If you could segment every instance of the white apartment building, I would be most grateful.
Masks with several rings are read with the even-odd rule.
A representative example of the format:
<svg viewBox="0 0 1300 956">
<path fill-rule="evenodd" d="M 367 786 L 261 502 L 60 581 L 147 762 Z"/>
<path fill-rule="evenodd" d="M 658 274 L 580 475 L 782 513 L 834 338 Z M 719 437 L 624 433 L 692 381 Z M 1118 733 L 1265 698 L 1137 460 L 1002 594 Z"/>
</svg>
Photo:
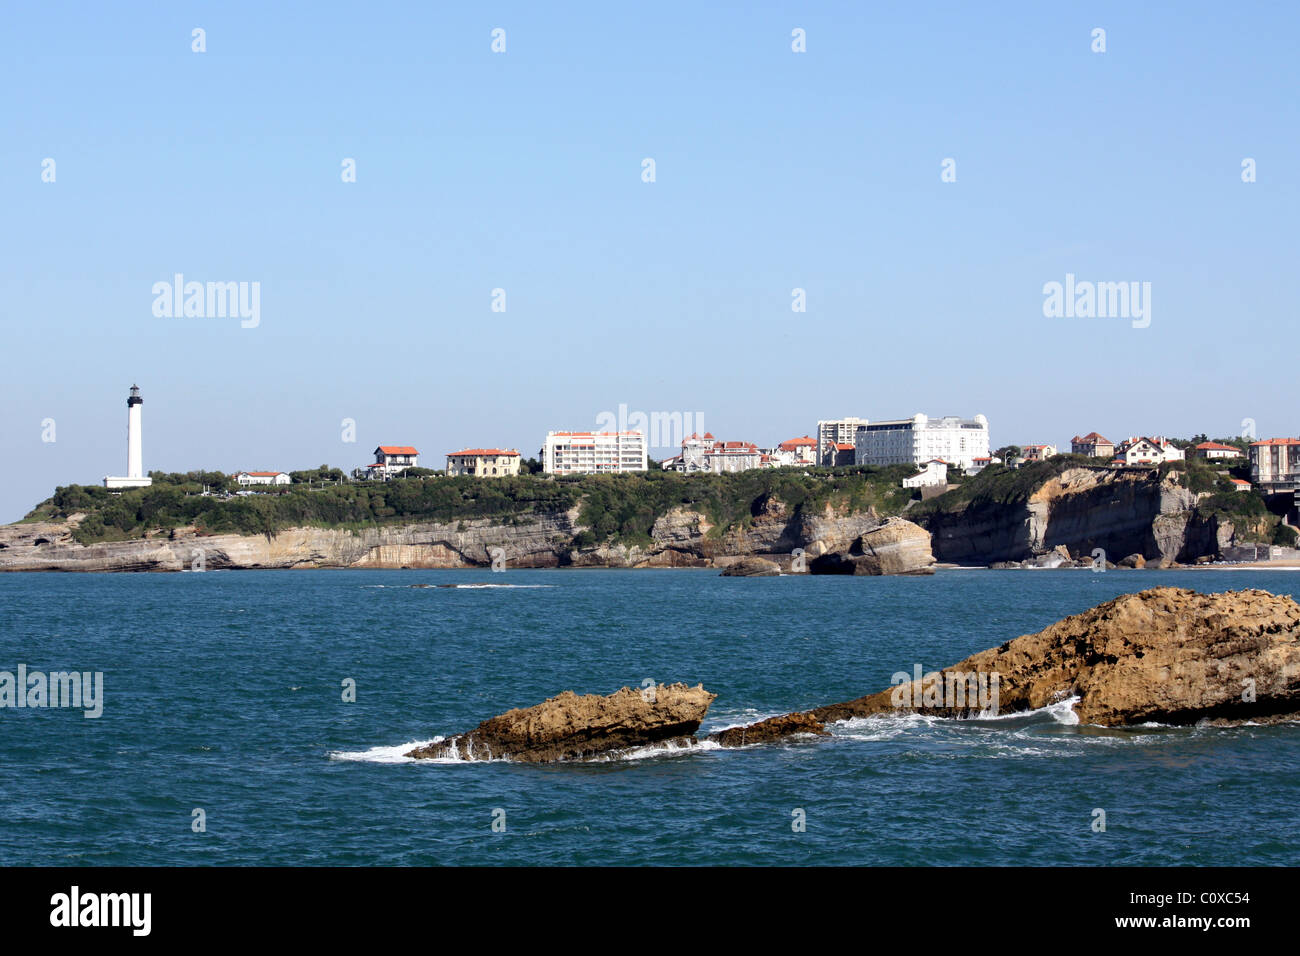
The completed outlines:
<svg viewBox="0 0 1300 956">
<path fill-rule="evenodd" d="M 856 430 L 859 426 L 869 424 L 868 419 L 851 417 L 832 420 L 822 420 L 817 422 L 816 463 L 825 466 L 834 466 L 837 446 L 845 444 L 852 445 L 855 441 Z"/>
<path fill-rule="evenodd" d="M 551 431 L 547 434 L 543 449 L 543 470 L 549 474 L 598 474 L 646 471 L 648 459 L 646 436 L 640 431 L 600 432 Z"/>
<path fill-rule="evenodd" d="M 937 459 L 966 470 L 972 467 L 978 459 L 989 459 L 988 421 L 981 413 L 968 420 L 953 416 L 932 419 L 919 413 L 910 419 L 874 422 L 857 425 L 854 443 L 856 464 L 879 466 L 898 464 L 911 464 L 919 467 Z"/>
</svg>

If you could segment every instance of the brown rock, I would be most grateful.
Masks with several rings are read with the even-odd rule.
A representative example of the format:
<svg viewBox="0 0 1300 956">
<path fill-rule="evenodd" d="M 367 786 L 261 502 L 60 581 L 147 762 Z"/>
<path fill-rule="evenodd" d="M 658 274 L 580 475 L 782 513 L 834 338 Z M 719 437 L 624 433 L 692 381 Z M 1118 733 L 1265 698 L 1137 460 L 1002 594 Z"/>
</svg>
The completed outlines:
<svg viewBox="0 0 1300 956">
<path fill-rule="evenodd" d="M 755 577 L 760 576 L 778 576 L 781 572 L 780 566 L 775 562 L 765 559 L 754 557 L 747 557 L 730 564 L 721 572 L 721 576 Z"/>
<path fill-rule="evenodd" d="M 530 708 L 514 709 L 483 722 L 476 729 L 408 752 L 411 758 L 453 758 L 467 760 L 507 759 L 524 762 L 545 762 L 586 759 L 632 748 L 693 738 L 715 695 L 698 686 L 678 683 L 637 690 L 625 687 L 610 695 L 576 695 L 570 690 Z"/>
<path fill-rule="evenodd" d="M 1203 719 L 1256 719 L 1300 712 L 1300 606 L 1290 598 L 1256 590 L 1206 595 L 1186 589 L 1164 587 L 1120 597 L 1031 634 L 970 657 L 942 673 L 998 675 L 998 710 L 1003 713 L 1035 709 L 1078 696 L 1074 709 L 1081 722 L 1102 725 L 1128 725 L 1152 722 L 1184 725 Z M 858 716 L 915 711 L 922 708 L 894 705 L 897 696 L 914 701 L 911 684 L 855 700 L 812 710 L 810 716 L 827 722 Z M 979 708 L 942 706 L 923 710 L 938 716 L 969 716 Z"/>
</svg>

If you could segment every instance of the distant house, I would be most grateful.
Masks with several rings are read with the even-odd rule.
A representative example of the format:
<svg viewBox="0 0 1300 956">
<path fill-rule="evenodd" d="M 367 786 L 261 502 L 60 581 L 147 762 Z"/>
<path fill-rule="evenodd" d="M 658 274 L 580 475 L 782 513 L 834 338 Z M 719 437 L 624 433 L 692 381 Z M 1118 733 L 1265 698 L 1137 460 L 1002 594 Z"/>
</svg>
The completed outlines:
<svg viewBox="0 0 1300 956">
<path fill-rule="evenodd" d="M 1252 443 L 1249 452 L 1252 482 L 1267 494 L 1300 490 L 1300 438 L 1273 438 Z"/>
<path fill-rule="evenodd" d="M 1032 444 L 1023 446 L 1021 459 L 1025 462 L 1039 462 L 1055 456 L 1059 453 L 1057 446 L 1048 444 Z"/>
<path fill-rule="evenodd" d="M 681 455 L 668 460 L 662 466 L 667 470 L 674 470 L 686 473 L 710 472 L 715 473 L 738 472 L 763 467 L 772 467 L 775 463 L 771 456 L 761 450 L 752 442 L 716 440 L 710 432 L 703 435 L 693 434 L 683 440 Z"/>
<path fill-rule="evenodd" d="M 237 483 L 242 487 L 247 487 L 253 485 L 287 485 L 291 483 L 291 479 L 288 473 L 263 471 L 249 472 L 240 471 L 234 475 Z"/>
<path fill-rule="evenodd" d="M 997 457 L 993 456 L 979 456 L 972 459 L 972 465 L 965 469 L 966 474 L 971 475 L 977 474 L 985 468 L 994 463 L 1001 463 Z"/>
<path fill-rule="evenodd" d="M 367 466 L 367 476 L 374 479 L 386 480 L 401 474 L 409 467 L 418 467 L 418 451 L 412 446 L 379 446 L 374 451 L 375 461 Z"/>
<path fill-rule="evenodd" d="M 1246 457 L 1239 447 L 1208 441 L 1194 446 L 1192 453 L 1193 457 L 1208 459 L 1239 458 Z"/>
<path fill-rule="evenodd" d="M 906 488 L 922 488 L 930 486 L 947 485 L 947 463 L 939 459 L 935 459 L 925 463 L 922 467 L 922 471 L 915 475 L 903 480 L 902 485 Z"/>
<path fill-rule="evenodd" d="M 521 461 L 519 451 L 487 448 L 478 448 L 464 450 L 448 454 L 446 472 L 448 476 L 469 475 L 479 477 L 498 477 L 518 475 Z"/>
<path fill-rule="evenodd" d="M 807 435 L 784 441 L 771 453 L 777 464 L 786 464 L 798 466 L 812 465 L 816 463 L 817 457 L 817 440 Z"/>
<path fill-rule="evenodd" d="M 1252 486 L 1250 482 L 1245 480 L 1232 478 L 1230 480 L 1236 491 L 1245 492 L 1252 490 Z"/>
<path fill-rule="evenodd" d="M 854 465 L 856 462 L 856 445 L 843 442 L 836 442 L 834 448 L 834 457 L 832 463 L 833 466 L 838 467 Z"/>
<path fill-rule="evenodd" d="M 1114 464 L 1126 466 L 1145 465 L 1156 465 L 1171 461 L 1179 461 L 1184 459 L 1184 452 L 1162 436 L 1150 437 L 1134 436 L 1123 441 L 1116 447 Z"/>
<path fill-rule="evenodd" d="M 1075 436 L 1071 441 L 1071 454 L 1091 457 L 1112 458 L 1115 454 L 1115 444 L 1095 431 L 1083 436 Z"/>
</svg>

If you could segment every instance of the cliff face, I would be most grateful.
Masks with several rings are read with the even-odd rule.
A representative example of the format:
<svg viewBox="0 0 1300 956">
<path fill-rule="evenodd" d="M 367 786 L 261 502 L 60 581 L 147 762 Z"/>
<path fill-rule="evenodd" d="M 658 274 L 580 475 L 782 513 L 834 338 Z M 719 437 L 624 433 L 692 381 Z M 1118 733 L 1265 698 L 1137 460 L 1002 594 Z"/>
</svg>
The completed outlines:
<svg viewBox="0 0 1300 956">
<path fill-rule="evenodd" d="M 767 555 L 786 559 L 801 547 L 809 557 L 845 549 L 884 523 L 874 512 L 843 514 L 830 509 L 815 515 L 791 515 L 783 502 L 770 495 L 755 506 L 755 513 L 745 526 L 718 536 L 705 514 L 678 507 L 655 522 L 648 546 L 607 545 L 577 550 L 572 542 L 583 529 L 577 509 L 531 515 L 506 522 L 486 519 L 443 524 L 425 523 L 377 527 L 358 531 L 314 527 L 288 529 L 273 535 L 199 535 L 191 527 L 149 538 L 81 546 L 71 536 L 78 520 L 0 526 L 0 570 L 143 571 L 181 571 L 199 565 L 206 570 L 233 568 L 460 568 L 489 566 L 498 555 L 508 567 L 722 567 L 748 557 Z M 926 566 L 934 562 L 928 547 L 920 548 L 914 535 L 905 554 L 891 564 L 889 574 L 907 555 Z"/>
<path fill-rule="evenodd" d="M 934 553 L 940 561 L 986 564 L 998 561 L 1023 561 L 1062 547 L 1077 557 L 1088 557 L 1096 547 L 1104 550 L 1111 562 L 1136 553 L 1149 560 L 1190 562 L 1203 555 L 1214 555 L 1231 541 L 1235 531 L 1230 523 L 1201 518 L 1192 513 L 1199 496 L 1152 470 L 1072 468 L 1045 482 L 1024 501 L 970 503 L 958 509 L 917 516 L 918 523 L 932 532 Z"/>
</svg>

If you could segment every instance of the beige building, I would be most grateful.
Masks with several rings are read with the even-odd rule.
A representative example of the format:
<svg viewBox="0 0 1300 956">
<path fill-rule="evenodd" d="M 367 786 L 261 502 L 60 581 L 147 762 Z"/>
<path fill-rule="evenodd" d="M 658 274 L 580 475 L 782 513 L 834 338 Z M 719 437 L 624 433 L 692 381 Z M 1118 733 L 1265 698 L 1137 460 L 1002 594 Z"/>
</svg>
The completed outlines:
<svg viewBox="0 0 1300 956">
<path fill-rule="evenodd" d="M 488 448 L 464 449 L 447 455 L 446 475 L 451 476 L 500 477 L 519 475 L 521 459 L 519 451 Z"/>
<path fill-rule="evenodd" d="M 1091 457 L 1112 458 L 1115 454 L 1115 444 L 1095 431 L 1085 436 L 1075 436 L 1071 441 L 1071 454 Z"/>
<path fill-rule="evenodd" d="M 1267 494 L 1282 491 L 1294 491 L 1300 487 L 1300 438 L 1273 438 L 1252 443 L 1249 450 L 1252 482 Z"/>
</svg>

